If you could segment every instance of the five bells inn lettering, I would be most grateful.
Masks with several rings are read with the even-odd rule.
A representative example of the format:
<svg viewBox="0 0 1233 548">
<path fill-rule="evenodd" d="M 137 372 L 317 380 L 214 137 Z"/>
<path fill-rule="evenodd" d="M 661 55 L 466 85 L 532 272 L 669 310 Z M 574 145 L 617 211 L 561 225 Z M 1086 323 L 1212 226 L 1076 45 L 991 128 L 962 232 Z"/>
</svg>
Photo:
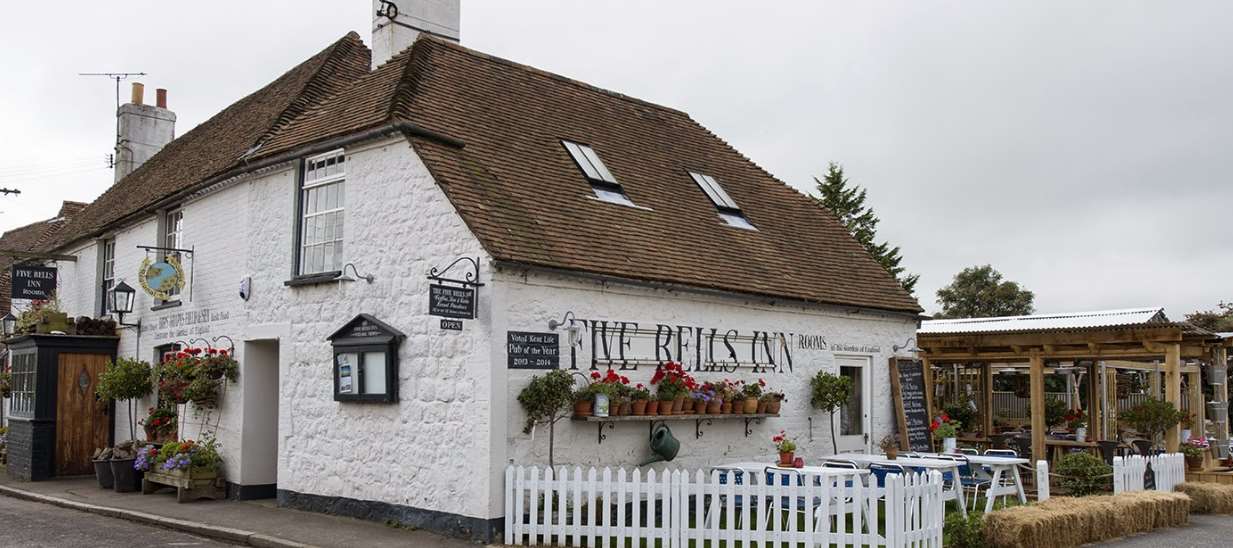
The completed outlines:
<svg viewBox="0 0 1233 548">
<path fill-rule="evenodd" d="M 57 280 L 57 268 L 51 267 L 20 265 L 14 265 L 11 272 L 11 298 L 20 299 L 51 300 L 55 295 Z"/>
</svg>

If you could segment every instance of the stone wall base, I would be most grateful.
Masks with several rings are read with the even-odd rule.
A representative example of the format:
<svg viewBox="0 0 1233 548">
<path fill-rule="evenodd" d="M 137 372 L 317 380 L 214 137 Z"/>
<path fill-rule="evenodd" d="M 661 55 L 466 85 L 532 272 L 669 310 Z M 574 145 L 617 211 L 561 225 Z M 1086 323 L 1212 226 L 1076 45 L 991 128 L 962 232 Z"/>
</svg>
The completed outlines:
<svg viewBox="0 0 1233 548">
<path fill-rule="evenodd" d="M 490 543 L 498 541 L 503 533 L 504 518 L 483 519 L 389 503 L 318 495 L 277 489 L 277 501 L 279 506 L 302 510 L 343 516 L 384 523 L 393 523 L 477 542 Z"/>
</svg>

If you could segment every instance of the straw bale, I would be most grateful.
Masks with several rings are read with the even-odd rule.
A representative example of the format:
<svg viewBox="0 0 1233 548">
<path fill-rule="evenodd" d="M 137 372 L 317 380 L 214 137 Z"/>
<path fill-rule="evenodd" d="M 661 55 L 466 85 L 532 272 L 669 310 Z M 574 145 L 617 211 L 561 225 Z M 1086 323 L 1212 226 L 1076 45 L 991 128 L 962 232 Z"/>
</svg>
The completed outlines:
<svg viewBox="0 0 1233 548">
<path fill-rule="evenodd" d="M 1190 500 L 1178 493 L 1145 491 L 1108 496 L 1099 496 L 1076 498 L 1058 497 L 1036 505 L 1009 508 L 988 514 L 985 521 L 985 540 L 989 546 L 1005 548 L 1038 548 L 1071 547 L 1150 531 L 1156 528 L 1178 526 L 1188 522 Z"/>
<path fill-rule="evenodd" d="M 1177 490 L 1189 496 L 1191 500 L 1191 512 L 1201 514 L 1233 514 L 1233 485 L 1197 482 L 1187 482 L 1177 486 Z"/>
</svg>

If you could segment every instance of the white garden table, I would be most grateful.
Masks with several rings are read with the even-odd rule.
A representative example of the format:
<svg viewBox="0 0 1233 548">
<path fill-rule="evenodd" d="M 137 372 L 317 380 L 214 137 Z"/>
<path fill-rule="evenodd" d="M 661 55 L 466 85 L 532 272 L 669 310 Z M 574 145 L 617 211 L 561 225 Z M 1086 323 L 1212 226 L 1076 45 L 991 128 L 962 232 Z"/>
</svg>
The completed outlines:
<svg viewBox="0 0 1233 548">
<path fill-rule="evenodd" d="M 953 460 L 945 459 L 900 456 L 895 459 L 890 459 L 882 454 L 846 453 L 840 453 L 826 458 L 838 461 L 851 461 L 860 466 L 868 467 L 872 463 L 900 465 L 904 467 L 932 469 L 951 474 L 950 489 L 944 488 L 942 500 L 955 500 L 962 515 L 966 517 L 967 513 L 965 499 L 958 469 L 959 463 Z"/>
<path fill-rule="evenodd" d="M 966 457 L 969 463 L 973 465 L 979 465 L 988 467 L 992 473 L 990 486 L 986 494 L 986 502 L 985 513 L 992 512 L 995 497 L 1005 495 L 1016 495 L 1022 505 L 1027 503 L 1026 495 L 1018 469 L 1018 465 L 1030 465 L 1030 461 L 1026 459 L 1013 457 L 1003 457 L 988 455 L 961 455 Z M 1003 480 L 1007 474 L 1013 478 L 1013 484 L 1003 485 Z M 923 454 L 928 457 L 933 454 Z"/>
</svg>

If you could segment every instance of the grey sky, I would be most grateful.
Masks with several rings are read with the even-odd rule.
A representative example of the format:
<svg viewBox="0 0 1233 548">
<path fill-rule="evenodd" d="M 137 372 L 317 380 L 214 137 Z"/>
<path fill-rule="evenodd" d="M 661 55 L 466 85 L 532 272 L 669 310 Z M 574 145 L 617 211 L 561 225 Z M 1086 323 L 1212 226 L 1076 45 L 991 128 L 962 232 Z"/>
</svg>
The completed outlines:
<svg viewBox="0 0 1233 548">
<path fill-rule="evenodd" d="M 1035 291 L 1041 312 L 1162 305 L 1174 316 L 1233 298 L 1233 231 L 1229 227 L 1233 165 L 1233 4 L 1226 2 L 939 2 L 531 1 L 463 0 L 462 42 L 470 47 L 684 110 L 780 178 L 806 191 L 829 160 L 842 161 L 853 181 L 866 187 L 882 222 L 879 236 L 903 247 L 907 268 L 923 274 L 917 293 L 925 309 L 935 310 L 934 291 L 965 265 L 989 263 Z M 228 104 L 259 87 L 352 29 L 368 39 L 369 0 L 160 2 L 76 0 L 52 4 L 14 3 L 0 21 L 0 61 L 7 82 L 0 90 L 0 144 L 8 154 L 0 170 L 0 186 L 21 188 L 22 196 L 0 197 L 0 230 L 51 216 L 62 199 L 92 200 L 112 182 L 101 161 L 113 145 L 114 97 L 111 81 L 76 76 L 83 71 L 145 71 L 149 101 L 155 87 L 167 87 L 181 134 Z"/>
</svg>

